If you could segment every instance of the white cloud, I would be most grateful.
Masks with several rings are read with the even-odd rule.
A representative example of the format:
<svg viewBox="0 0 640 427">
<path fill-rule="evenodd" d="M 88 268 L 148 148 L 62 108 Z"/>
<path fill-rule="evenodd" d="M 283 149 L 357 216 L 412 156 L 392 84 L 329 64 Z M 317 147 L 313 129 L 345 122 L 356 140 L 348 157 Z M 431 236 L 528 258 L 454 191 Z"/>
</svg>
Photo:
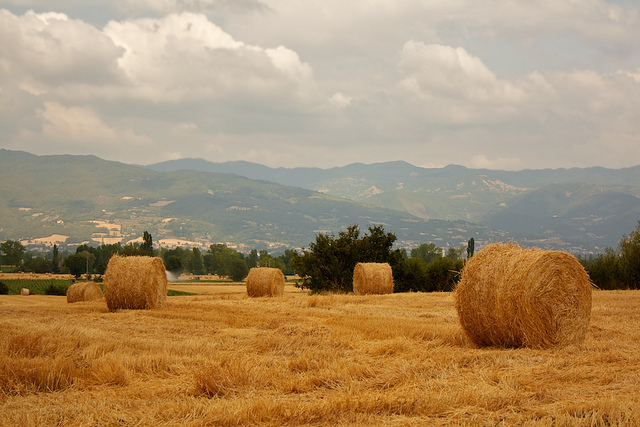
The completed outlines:
<svg viewBox="0 0 640 427">
<path fill-rule="evenodd" d="M 471 168 L 507 170 L 521 169 L 526 167 L 526 162 L 523 162 L 519 157 L 503 157 L 489 158 L 482 154 L 477 154 L 472 156 L 469 165 Z"/>
<path fill-rule="evenodd" d="M 315 165 L 320 166 L 402 159 L 418 164 L 442 165 L 451 163 L 504 168 L 605 165 L 620 166 L 638 162 L 640 146 L 640 32 L 639 7 L 632 2 L 589 0 L 523 2 L 455 0 L 360 1 L 318 0 L 91 0 L 90 4 L 76 0 L 62 0 L 54 5 L 43 0 L 8 0 L 0 14 L 0 39 L 13 41 L 0 44 L 0 136 L 6 147 L 29 150 L 41 143 L 41 150 L 73 151 L 76 147 L 117 160 L 122 140 L 134 147 L 146 146 L 132 162 L 145 163 L 152 152 L 155 162 L 178 156 L 203 157 L 218 161 L 245 159 L 277 166 Z"/>
<path fill-rule="evenodd" d="M 44 109 L 39 112 L 42 119 L 42 135 L 48 139 L 68 145 L 109 144 L 112 149 L 118 146 L 130 149 L 134 146 L 152 146 L 152 141 L 145 137 L 137 135 L 130 129 L 115 129 L 107 125 L 98 114 L 89 108 L 79 107 L 67 107 L 55 102 L 44 102 Z"/>
<path fill-rule="evenodd" d="M 224 99 L 230 97 L 246 97 L 251 99 L 284 98 L 302 100 L 315 90 L 311 66 L 302 62 L 296 53 L 282 46 L 274 49 L 266 49 L 234 40 L 231 36 L 212 23 L 202 14 L 183 13 L 179 15 L 169 15 L 160 19 L 147 18 L 121 22 L 112 21 L 104 29 L 105 34 L 126 51 L 118 63 L 131 81 L 132 87 L 130 94 L 135 97 L 155 101 L 181 102 L 196 99 Z"/>
<path fill-rule="evenodd" d="M 509 102 L 517 102 L 523 98 L 523 93 L 508 82 L 500 82 L 496 77 L 483 63 L 480 59 L 471 55 L 463 48 L 421 43 L 409 40 L 403 47 L 400 64 L 400 69 L 409 75 L 400 83 L 409 90 L 413 90 L 416 94 L 426 96 L 459 97 L 467 101 L 482 103 Z"/>
<path fill-rule="evenodd" d="M 214 14 L 223 12 L 244 13 L 255 11 L 261 12 L 268 9 L 264 3 L 258 0 L 115 0 L 115 4 L 122 10 L 131 14 L 139 14 L 153 12 L 163 14 L 169 14 L 186 12 L 207 13 Z"/>
<path fill-rule="evenodd" d="M 19 17 L 5 10 L 0 10 L 0 39 L 13 41 L 0 44 L 0 69 L 7 78 L 24 90 L 35 95 L 55 94 L 66 99 L 80 99 L 99 98 L 103 99 L 132 98 L 156 102 L 183 102 L 198 99 L 226 99 L 233 96 L 235 102 L 242 99 L 279 100 L 281 108 L 287 103 L 314 102 L 317 92 L 311 67 L 302 61 L 297 53 L 283 46 L 268 48 L 250 45 L 236 40 L 201 14 L 186 13 L 158 18 L 137 19 L 126 21 L 110 21 L 103 30 L 59 13 L 40 13 L 28 12 Z"/>
<path fill-rule="evenodd" d="M 331 104 L 332 104 L 339 108 L 344 108 L 350 105 L 352 100 L 353 100 L 353 97 L 348 96 L 340 92 L 336 92 L 331 96 L 330 100 Z"/>
<path fill-rule="evenodd" d="M 554 90 L 542 75 L 535 73 L 513 81 L 500 79 L 477 57 L 470 54 L 464 48 L 410 41 L 403 46 L 399 67 L 404 77 L 399 83 L 400 92 L 399 97 L 409 99 L 416 110 L 416 114 L 430 121 L 460 124 L 496 123 L 506 120 L 515 120 L 525 111 L 538 104 L 542 97 L 554 97 Z"/>
<path fill-rule="evenodd" d="M 122 54 L 122 50 L 113 44 L 111 40 L 94 27 L 78 20 L 69 19 L 66 15 L 58 13 L 37 14 L 30 11 L 21 16 L 16 16 L 5 10 L 0 10 L 0 39 L 12 41 L 0 44 L 0 56 L 7 74 L 14 82 L 29 92 L 37 94 L 44 93 L 57 85 L 76 84 L 102 85 L 115 82 L 121 77 L 115 61 Z"/>
</svg>

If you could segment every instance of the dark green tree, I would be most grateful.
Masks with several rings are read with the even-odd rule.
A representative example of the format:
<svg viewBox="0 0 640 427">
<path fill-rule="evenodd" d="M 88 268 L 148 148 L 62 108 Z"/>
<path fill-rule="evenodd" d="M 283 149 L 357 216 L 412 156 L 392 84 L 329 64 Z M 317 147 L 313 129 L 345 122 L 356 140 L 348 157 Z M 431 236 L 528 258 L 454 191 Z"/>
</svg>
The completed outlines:
<svg viewBox="0 0 640 427">
<path fill-rule="evenodd" d="M 285 266 L 283 261 L 279 258 L 275 258 L 269 254 L 267 250 L 261 250 L 259 253 L 258 267 L 263 267 L 278 268 L 284 272 Z"/>
<path fill-rule="evenodd" d="M 129 242 L 122 248 L 121 255 L 126 256 L 148 256 L 148 253 L 146 249 L 144 249 L 142 244 L 138 242 Z"/>
<path fill-rule="evenodd" d="M 462 247 L 456 248 L 450 247 L 447 251 L 445 257 L 449 259 L 454 262 L 458 261 L 461 257 L 461 256 L 465 249 Z"/>
<path fill-rule="evenodd" d="M 308 250 L 303 250 L 301 254 L 295 253 L 292 257 L 292 268 L 304 279 L 297 285 L 303 289 L 308 289 L 315 293 L 327 291 L 344 293 L 353 291 L 353 272 L 357 262 L 387 262 L 393 267 L 398 263 L 402 256 L 399 250 L 393 250 L 392 246 L 396 239 L 394 233 L 385 233 L 383 226 L 370 226 L 367 234 L 361 238 L 359 226 L 353 224 L 344 231 L 339 232 L 338 237 L 328 234 L 318 234 L 315 241 L 310 244 Z"/>
<path fill-rule="evenodd" d="M 152 256 L 154 255 L 153 250 L 153 240 L 151 234 L 144 230 L 143 235 L 143 242 L 140 248 L 144 253 L 145 255 Z"/>
<path fill-rule="evenodd" d="M 231 280 L 235 282 L 239 282 L 243 280 L 248 275 L 249 269 L 245 260 L 241 258 L 237 257 L 231 260 L 228 268 L 228 275 L 231 279 Z"/>
<path fill-rule="evenodd" d="M 467 246 L 467 259 L 469 259 L 474 255 L 475 247 L 475 241 L 473 237 L 469 239 Z"/>
<path fill-rule="evenodd" d="M 271 267 L 271 263 L 273 259 L 273 257 L 269 255 L 267 250 L 260 250 L 258 253 L 258 266 L 261 267 Z"/>
<path fill-rule="evenodd" d="M 91 253 L 87 251 L 76 253 L 77 254 L 72 254 L 66 257 L 64 261 L 64 265 L 70 274 L 77 278 L 78 278 L 87 271 L 90 272 L 92 267 L 95 260 L 95 256 Z"/>
<path fill-rule="evenodd" d="M 0 244 L 0 252 L 2 255 L 2 263 L 6 265 L 10 265 L 15 267 L 19 267 L 22 262 L 23 256 L 25 253 L 25 247 L 18 241 L 8 240 Z"/>
<path fill-rule="evenodd" d="M 180 256 L 175 254 L 168 254 L 164 259 L 164 262 L 166 270 L 174 274 L 179 275 L 183 270 L 183 265 L 182 260 Z"/>
<path fill-rule="evenodd" d="M 426 292 L 428 287 L 427 282 L 426 263 L 420 258 L 403 258 L 396 266 L 393 270 L 394 284 L 394 292 Z"/>
<path fill-rule="evenodd" d="M 393 250 L 393 244 L 397 239 L 396 234 L 385 232 L 384 227 L 380 225 L 369 226 L 367 235 L 366 233 L 359 243 L 358 252 L 358 262 L 368 262 L 389 263 L 393 268 L 403 257 L 402 253 L 399 249 Z"/>
<path fill-rule="evenodd" d="M 175 255 L 179 257 L 181 261 L 182 265 L 182 272 L 186 273 L 190 273 L 192 270 L 192 251 L 189 249 L 185 249 L 179 246 L 175 248 L 168 251 L 168 255 Z"/>
<path fill-rule="evenodd" d="M 215 244 L 209 246 L 208 252 L 208 256 L 206 260 L 206 267 L 208 272 L 212 274 L 216 274 L 224 277 L 227 273 L 227 259 L 229 255 L 229 249 L 223 244 Z"/>
<path fill-rule="evenodd" d="M 209 247 L 208 254 L 204 256 L 204 261 L 207 272 L 221 276 L 229 276 L 229 270 L 231 263 L 234 259 L 242 259 L 244 262 L 244 256 L 234 249 L 230 248 L 223 244 L 216 244 Z"/>
<path fill-rule="evenodd" d="M 587 271 L 592 282 L 600 289 L 618 289 L 627 287 L 624 281 L 621 266 L 620 256 L 612 248 L 608 247 L 603 254 L 599 254 L 597 257 L 581 258 L 580 261 Z"/>
<path fill-rule="evenodd" d="M 90 274 L 94 272 L 93 269 L 95 262 L 98 258 L 99 252 L 97 248 L 85 244 L 76 248 L 76 254 L 83 256 L 85 259 L 85 269 L 84 273 Z"/>
<path fill-rule="evenodd" d="M 109 261 L 114 254 L 123 254 L 124 250 L 120 243 L 113 244 L 107 244 L 99 245 L 94 253 L 96 256 L 96 261 L 94 265 L 94 272 L 98 274 L 104 274 L 108 265 Z"/>
<path fill-rule="evenodd" d="M 640 289 L 640 220 L 636 228 L 636 229 L 629 234 L 629 236 L 624 236 L 619 243 L 620 257 L 620 266 L 624 281 L 629 289 Z"/>
<path fill-rule="evenodd" d="M 215 259 L 214 255 L 208 252 L 207 252 L 203 254 L 203 265 L 205 273 L 206 274 L 214 274 L 215 266 Z"/>
<path fill-rule="evenodd" d="M 205 273 L 204 267 L 203 256 L 199 248 L 193 247 L 190 256 L 190 267 L 191 273 L 197 275 L 201 275 Z"/>
<path fill-rule="evenodd" d="M 60 265 L 59 252 L 58 248 L 56 244 L 54 244 L 53 247 L 51 265 L 51 269 L 52 273 L 57 274 L 60 272 Z"/>
<path fill-rule="evenodd" d="M 283 273 L 286 275 L 291 275 L 296 274 L 292 266 L 292 262 L 295 251 L 290 249 L 288 249 L 283 252 L 285 253 L 275 258 L 282 263 L 283 268 Z"/>
<path fill-rule="evenodd" d="M 65 296 L 67 292 L 68 286 L 60 284 L 49 283 L 46 287 L 44 291 L 45 296 L 46 295 L 50 295 Z"/>
<path fill-rule="evenodd" d="M 246 260 L 248 267 L 251 268 L 257 267 L 258 263 L 258 252 L 256 249 L 252 249 L 249 253 Z"/>
<path fill-rule="evenodd" d="M 31 257 L 24 262 L 23 267 L 24 271 L 29 272 L 40 274 L 48 273 L 52 273 L 52 263 L 48 259 L 39 257 Z"/>
<path fill-rule="evenodd" d="M 427 291 L 434 291 L 438 292 L 445 291 L 452 291 L 459 278 L 460 272 L 463 266 L 462 261 L 455 262 L 448 258 L 439 258 L 426 266 L 427 286 Z"/>
<path fill-rule="evenodd" d="M 405 292 L 409 291 L 422 292 L 426 292 L 449 291 L 453 289 L 459 278 L 463 265 L 463 261 L 459 259 L 455 260 L 451 256 L 443 257 L 440 256 L 433 259 L 430 263 L 426 263 L 422 258 L 415 257 L 404 259 L 399 263 L 393 271 L 394 279 L 394 288 L 395 292 Z"/>
<path fill-rule="evenodd" d="M 433 243 L 425 243 L 416 248 L 411 250 L 411 258 L 419 258 L 423 260 L 427 265 L 436 259 L 442 257 L 442 250 Z"/>
</svg>

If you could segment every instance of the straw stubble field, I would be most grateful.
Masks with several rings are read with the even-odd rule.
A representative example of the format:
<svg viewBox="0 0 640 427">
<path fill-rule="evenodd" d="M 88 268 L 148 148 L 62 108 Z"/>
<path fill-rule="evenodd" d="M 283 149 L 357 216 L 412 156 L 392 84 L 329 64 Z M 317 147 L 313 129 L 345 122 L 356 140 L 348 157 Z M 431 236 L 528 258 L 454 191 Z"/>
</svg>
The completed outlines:
<svg viewBox="0 0 640 427">
<path fill-rule="evenodd" d="M 200 285 L 171 285 L 174 289 L 199 292 L 198 296 L 170 297 L 161 309 L 109 312 L 104 301 L 67 304 L 64 297 L 38 296 L 0 296 L 0 408 L 2 425 L 38 426 L 43 425 L 382 425 L 640 425 L 640 291 L 594 291 L 592 319 L 584 344 L 549 350 L 486 348 L 475 348 L 463 337 L 451 294 L 331 295 L 311 296 L 287 284 L 283 298 L 247 298 L 244 286 Z"/>
</svg>

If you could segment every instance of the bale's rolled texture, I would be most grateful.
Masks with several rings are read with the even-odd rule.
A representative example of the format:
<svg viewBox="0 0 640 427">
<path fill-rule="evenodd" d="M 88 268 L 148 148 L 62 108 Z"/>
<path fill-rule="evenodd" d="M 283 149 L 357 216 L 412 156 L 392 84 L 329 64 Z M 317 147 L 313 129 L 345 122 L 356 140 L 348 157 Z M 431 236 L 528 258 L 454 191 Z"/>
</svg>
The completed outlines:
<svg viewBox="0 0 640 427">
<path fill-rule="evenodd" d="M 285 281 L 283 272 L 279 268 L 257 267 L 250 270 L 246 280 L 246 284 L 247 292 L 250 297 L 275 296 L 282 296 L 284 292 Z"/>
<path fill-rule="evenodd" d="M 97 283 L 93 282 L 79 282 L 70 286 L 67 290 L 67 302 L 70 303 L 99 300 L 103 298 L 103 293 L 100 287 Z"/>
<path fill-rule="evenodd" d="M 371 294 L 388 294 L 393 293 L 394 284 L 391 266 L 387 263 L 357 263 L 354 270 L 353 281 L 353 287 L 354 293 L 358 295 Z"/>
<path fill-rule="evenodd" d="M 30 293 L 29 289 L 27 288 L 21 288 L 20 293 L 20 295 L 28 296 Z"/>
<path fill-rule="evenodd" d="M 104 276 L 104 294 L 107 305 L 110 311 L 121 309 L 151 309 L 161 307 L 166 299 L 168 282 L 164 264 L 161 258 L 156 257 L 140 256 L 123 257 L 115 255 L 110 260 Z"/>
<path fill-rule="evenodd" d="M 468 261 L 462 271 L 461 279 L 455 290 L 455 303 L 461 325 L 468 338 L 477 346 L 495 346 L 544 348 L 581 343 L 585 337 L 590 319 L 592 291 L 588 275 L 580 263 L 570 254 L 558 251 L 546 251 L 538 249 L 523 249 L 515 245 L 492 244 L 483 249 Z"/>
</svg>

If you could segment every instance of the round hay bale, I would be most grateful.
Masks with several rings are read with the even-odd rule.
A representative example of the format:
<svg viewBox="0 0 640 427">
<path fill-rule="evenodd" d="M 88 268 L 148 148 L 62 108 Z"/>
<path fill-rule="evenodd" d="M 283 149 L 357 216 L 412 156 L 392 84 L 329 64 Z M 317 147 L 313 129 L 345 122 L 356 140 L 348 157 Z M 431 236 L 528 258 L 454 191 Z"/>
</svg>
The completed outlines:
<svg viewBox="0 0 640 427">
<path fill-rule="evenodd" d="M 93 282 L 78 282 L 68 287 L 66 295 L 67 299 L 67 303 L 72 303 L 86 301 L 90 301 L 99 300 L 103 298 L 103 293 L 100 287 L 97 283 Z"/>
<path fill-rule="evenodd" d="M 109 262 L 104 277 L 104 294 L 107 305 L 110 311 L 121 309 L 152 309 L 161 307 L 166 300 L 168 282 L 164 264 L 161 258 L 145 256 L 135 256 L 125 257 L 114 255 Z"/>
<path fill-rule="evenodd" d="M 282 296 L 284 292 L 285 281 L 283 272 L 279 268 L 259 267 L 255 267 L 250 270 L 246 280 L 247 293 L 250 297 L 275 296 Z"/>
<path fill-rule="evenodd" d="M 354 293 L 358 295 L 371 294 L 388 294 L 393 293 L 394 286 L 391 266 L 387 263 L 357 263 L 354 269 L 353 282 L 353 287 Z"/>
<path fill-rule="evenodd" d="M 30 295 L 30 292 L 28 288 L 21 288 L 20 293 L 20 295 L 22 295 L 26 296 Z"/>
<path fill-rule="evenodd" d="M 492 346 L 546 348 L 581 343 L 585 337 L 590 319 L 592 298 L 592 288 L 588 275 L 580 263 L 570 254 L 559 251 L 546 251 L 538 249 L 524 249 L 512 244 L 491 244 L 468 260 L 462 271 L 461 279 L 454 292 L 456 308 L 461 325 L 467 337 L 478 346 Z"/>
</svg>

